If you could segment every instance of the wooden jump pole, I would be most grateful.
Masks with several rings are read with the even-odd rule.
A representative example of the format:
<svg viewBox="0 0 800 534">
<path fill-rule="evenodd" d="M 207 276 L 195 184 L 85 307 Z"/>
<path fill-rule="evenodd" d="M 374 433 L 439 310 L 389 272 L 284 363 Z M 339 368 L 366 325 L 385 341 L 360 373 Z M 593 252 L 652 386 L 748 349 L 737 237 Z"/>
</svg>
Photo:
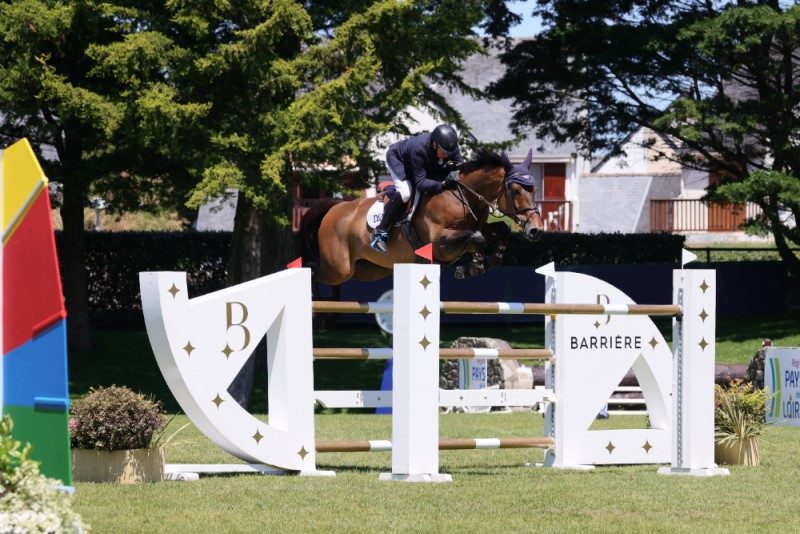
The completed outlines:
<svg viewBox="0 0 800 534">
<path fill-rule="evenodd" d="M 439 353 L 439 359 L 472 359 L 476 358 L 501 359 L 548 360 L 552 358 L 552 352 L 548 349 L 497 349 L 475 348 L 440 348 Z M 392 348 L 314 348 L 313 353 L 315 359 L 355 360 L 388 359 L 392 357 Z"/>
<path fill-rule="evenodd" d="M 490 449 L 533 448 L 547 449 L 553 445 L 553 439 L 549 437 L 537 437 L 533 438 L 485 438 L 441 439 L 438 446 L 438 450 L 467 450 Z M 317 441 L 315 447 L 317 453 L 345 452 L 388 452 L 392 450 L 391 440 L 357 440 L 355 441 Z"/>
<path fill-rule="evenodd" d="M 671 304 L 667 305 L 643 304 L 577 304 L 553 303 L 475 302 L 447 301 L 440 303 L 440 312 L 450 314 L 491 314 L 568 315 L 633 315 L 666 316 L 673 317 L 681 315 L 681 306 Z M 392 311 L 392 303 L 388 302 L 322 301 L 314 301 L 312 305 L 313 312 L 322 313 L 384 313 Z"/>
</svg>

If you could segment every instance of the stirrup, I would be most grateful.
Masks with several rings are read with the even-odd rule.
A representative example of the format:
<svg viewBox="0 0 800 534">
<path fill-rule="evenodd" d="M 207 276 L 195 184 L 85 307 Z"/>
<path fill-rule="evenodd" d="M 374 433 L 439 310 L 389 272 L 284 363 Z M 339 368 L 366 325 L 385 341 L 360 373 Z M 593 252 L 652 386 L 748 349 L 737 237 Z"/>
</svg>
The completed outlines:
<svg viewBox="0 0 800 534">
<path fill-rule="evenodd" d="M 372 239 L 370 243 L 370 248 L 376 251 L 384 254 L 388 253 L 388 247 L 387 243 L 388 239 L 388 232 L 384 230 L 374 232 Z"/>
</svg>

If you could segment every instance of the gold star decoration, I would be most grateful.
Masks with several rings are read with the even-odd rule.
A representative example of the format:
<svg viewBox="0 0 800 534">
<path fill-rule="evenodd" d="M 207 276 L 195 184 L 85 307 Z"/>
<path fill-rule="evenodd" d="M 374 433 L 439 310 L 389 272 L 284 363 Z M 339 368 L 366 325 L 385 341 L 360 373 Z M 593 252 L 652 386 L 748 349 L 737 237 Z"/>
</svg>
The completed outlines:
<svg viewBox="0 0 800 534">
<path fill-rule="evenodd" d="M 419 343 L 423 348 L 423 350 L 426 350 L 427 348 L 431 343 L 427 338 L 425 335 Z"/>
<path fill-rule="evenodd" d="M 610 440 L 608 444 L 605 448 L 607 451 L 608 449 L 609 454 L 612 454 L 614 449 L 616 448 L 612 443 Z"/>
<path fill-rule="evenodd" d="M 699 343 L 698 344 L 701 348 L 701 350 L 704 350 L 709 344 L 703 337 Z"/>
<path fill-rule="evenodd" d="M 699 315 L 699 316 L 703 322 L 704 322 L 707 317 L 710 316 L 705 312 L 704 308 Z"/>
<path fill-rule="evenodd" d="M 218 393 L 215 398 L 211 401 L 216 405 L 217 409 L 219 409 L 219 406 L 225 401 L 219 395 Z"/>
<path fill-rule="evenodd" d="M 427 315 L 428 317 L 431 313 L 427 308 L 427 306 L 424 306 L 422 310 L 419 312 L 422 316 L 424 320 L 427 319 Z"/>
<path fill-rule="evenodd" d="M 422 288 L 427 289 L 428 285 L 432 283 L 431 282 L 427 277 L 427 275 L 425 275 L 422 280 L 421 279 L 419 283 L 424 287 Z"/>
<path fill-rule="evenodd" d="M 234 351 L 234 350 L 230 348 L 228 344 L 226 344 L 225 348 L 221 351 L 225 356 L 227 360 L 230 357 L 231 353 L 235 352 Z"/>
<path fill-rule="evenodd" d="M 654 336 L 653 336 L 651 340 L 651 341 L 648 342 L 654 350 L 657 345 L 658 345 L 658 341 L 656 340 Z"/>
<path fill-rule="evenodd" d="M 257 445 L 263 437 L 258 430 L 257 430 L 255 434 L 252 436 L 251 437 L 256 441 Z"/>
<path fill-rule="evenodd" d="M 704 294 L 709 287 L 710 287 L 706 282 L 704 279 L 702 283 L 699 287 L 702 291 Z"/>
<path fill-rule="evenodd" d="M 301 457 L 301 460 L 305 460 L 303 459 L 310 453 L 303 447 L 301 447 L 297 454 Z"/>
<path fill-rule="evenodd" d="M 595 321 L 594 325 L 596 329 L 599 329 L 600 324 L 599 321 Z"/>
<path fill-rule="evenodd" d="M 182 348 L 188 353 L 186 354 L 190 357 L 191 356 L 191 352 L 197 348 L 193 346 L 192 346 L 190 342 L 190 341 Z"/>
<path fill-rule="evenodd" d="M 175 284 L 174 282 L 171 287 L 168 291 L 168 292 L 172 294 L 172 295 L 174 299 L 176 295 L 180 290 Z"/>
<path fill-rule="evenodd" d="M 649 441 L 646 440 L 644 445 L 642 447 L 645 451 L 646 454 L 650 452 L 649 451 L 654 447 L 650 444 L 649 445 Z"/>
</svg>

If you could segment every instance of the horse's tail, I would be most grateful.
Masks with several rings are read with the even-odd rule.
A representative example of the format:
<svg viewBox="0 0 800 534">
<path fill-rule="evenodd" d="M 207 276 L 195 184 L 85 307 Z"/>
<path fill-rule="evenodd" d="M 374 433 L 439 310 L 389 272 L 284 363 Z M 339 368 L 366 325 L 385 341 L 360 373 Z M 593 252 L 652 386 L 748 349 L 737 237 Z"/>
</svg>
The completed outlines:
<svg viewBox="0 0 800 534">
<path fill-rule="evenodd" d="M 302 218 L 298 235 L 298 239 L 303 265 L 312 269 L 312 272 L 316 273 L 320 261 L 318 232 L 323 218 L 333 206 L 340 201 L 333 199 L 326 199 L 314 204 L 305 214 Z"/>
</svg>

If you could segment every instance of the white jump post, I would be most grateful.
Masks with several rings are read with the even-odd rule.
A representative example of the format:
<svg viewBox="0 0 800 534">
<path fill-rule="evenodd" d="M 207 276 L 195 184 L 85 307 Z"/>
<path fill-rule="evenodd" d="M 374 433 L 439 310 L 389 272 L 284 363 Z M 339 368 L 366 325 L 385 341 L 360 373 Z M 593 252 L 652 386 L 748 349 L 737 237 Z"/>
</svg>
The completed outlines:
<svg viewBox="0 0 800 534">
<path fill-rule="evenodd" d="M 728 469 L 717 467 L 714 461 L 714 386 L 715 364 L 716 288 L 716 270 L 673 270 L 673 301 L 682 306 L 683 315 L 673 322 L 673 393 L 672 404 L 674 421 L 671 466 L 659 468 L 658 473 L 666 475 L 715 476 L 730 474 Z"/>
<path fill-rule="evenodd" d="M 393 368 L 392 427 L 392 472 L 380 474 L 380 480 L 400 480 L 414 482 L 443 482 L 452 481 L 452 476 L 438 473 L 439 465 L 439 342 L 440 320 L 440 269 L 438 265 L 400 264 L 394 267 L 393 350 L 395 364 Z"/>
<path fill-rule="evenodd" d="M 331 476 L 333 472 L 316 470 L 313 400 L 313 363 L 311 297 L 311 274 L 309 269 L 291 269 L 195 298 L 189 299 L 185 272 L 140 272 L 142 303 L 148 336 L 159 367 L 172 393 L 192 422 L 211 440 L 224 450 L 251 465 L 170 465 L 169 471 L 177 478 L 188 473 L 207 472 L 241 472 L 243 467 L 250 471 L 269 473 L 288 472 L 311 476 Z M 240 406 L 227 391 L 265 333 L 267 337 L 269 421 L 265 423 Z"/>
<path fill-rule="evenodd" d="M 555 304 L 604 304 L 615 314 L 599 315 L 564 314 L 545 317 L 545 343 L 555 356 L 546 364 L 545 387 L 553 391 L 555 401 L 548 404 L 545 414 L 545 435 L 554 438 L 554 447 L 546 452 L 544 463 L 547 467 L 591 470 L 596 465 L 645 464 L 669 463 L 670 459 L 671 435 L 670 403 L 672 355 L 668 345 L 652 320 L 647 315 L 627 315 L 627 305 L 635 304 L 631 298 L 613 285 L 588 275 L 566 271 L 556 271 L 552 263 L 536 270 L 546 277 L 544 302 Z M 646 403 L 650 424 L 648 429 L 589 430 L 591 426 L 624 376 L 631 368 L 634 372 Z"/>
</svg>

